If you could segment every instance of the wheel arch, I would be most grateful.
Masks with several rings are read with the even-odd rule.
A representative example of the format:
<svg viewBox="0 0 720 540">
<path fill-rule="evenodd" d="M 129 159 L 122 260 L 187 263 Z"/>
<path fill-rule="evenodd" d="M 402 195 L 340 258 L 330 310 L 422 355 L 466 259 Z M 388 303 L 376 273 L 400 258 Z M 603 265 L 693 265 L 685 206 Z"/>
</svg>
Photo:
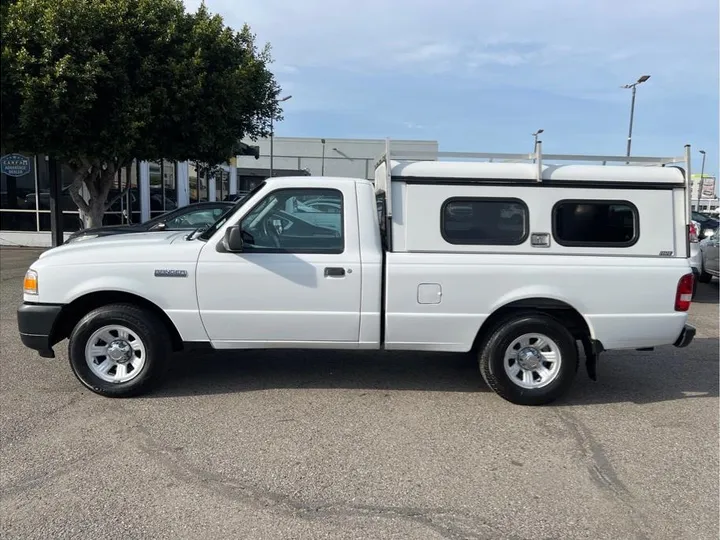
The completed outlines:
<svg viewBox="0 0 720 540">
<path fill-rule="evenodd" d="M 50 345 L 52 346 L 68 337 L 81 318 L 94 309 L 111 304 L 122 303 L 135 305 L 154 313 L 166 327 L 170 336 L 173 350 L 178 351 L 183 349 L 183 341 L 178 330 L 167 314 L 155 303 L 141 296 L 124 291 L 114 290 L 105 290 L 87 293 L 80 296 L 68 304 L 64 305 L 53 327 L 50 337 Z"/>
<path fill-rule="evenodd" d="M 588 321 L 574 306 L 563 300 L 540 296 L 535 296 L 511 301 L 496 308 L 483 322 L 478 330 L 471 349 L 473 352 L 477 352 L 480 346 L 493 330 L 504 321 L 524 313 L 541 313 L 549 316 L 561 322 L 570 332 L 576 340 L 588 344 L 595 339 L 592 327 Z"/>
</svg>

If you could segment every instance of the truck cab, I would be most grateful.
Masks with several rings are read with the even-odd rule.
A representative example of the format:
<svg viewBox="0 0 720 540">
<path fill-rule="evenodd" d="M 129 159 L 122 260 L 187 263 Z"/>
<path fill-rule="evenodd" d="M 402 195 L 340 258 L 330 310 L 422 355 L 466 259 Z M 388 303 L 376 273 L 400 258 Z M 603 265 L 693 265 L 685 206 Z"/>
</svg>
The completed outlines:
<svg viewBox="0 0 720 540">
<path fill-rule="evenodd" d="M 245 211 L 232 223 L 219 223 L 199 237 L 205 243 L 198 259 L 196 278 L 198 306 L 208 338 L 215 348 L 299 347 L 332 346 L 336 348 L 365 348 L 379 346 L 381 266 L 383 256 L 373 186 L 368 180 L 326 177 L 307 179 L 286 177 L 269 180 L 247 203 Z M 308 212 L 304 201 L 322 200 L 326 211 Z"/>
</svg>

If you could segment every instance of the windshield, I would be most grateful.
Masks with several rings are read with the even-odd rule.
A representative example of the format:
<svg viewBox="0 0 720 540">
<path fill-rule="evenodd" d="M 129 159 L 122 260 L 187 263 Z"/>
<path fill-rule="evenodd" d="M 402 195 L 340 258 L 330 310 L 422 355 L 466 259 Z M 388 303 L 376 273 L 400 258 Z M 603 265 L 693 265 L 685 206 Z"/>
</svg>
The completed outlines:
<svg viewBox="0 0 720 540">
<path fill-rule="evenodd" d="M 145 226 L 149 229 L 150 228 L 158 223 L 172 219 L 183 211 L 184 207 L 182 207 L 175 210 L 161 214 L 140 224 L 135 224 Z"/>
<path fill-rule="evenodd" d="M 214 223 L 197 238 L 206 242 L 217 230 L 223 226 L 228 219 L 230 217 L 244 205 L 253 195 L 259 191 L 267 184 L 264 180 L 243 197 L 232 207 L 227 211 Z"/>
</svg>

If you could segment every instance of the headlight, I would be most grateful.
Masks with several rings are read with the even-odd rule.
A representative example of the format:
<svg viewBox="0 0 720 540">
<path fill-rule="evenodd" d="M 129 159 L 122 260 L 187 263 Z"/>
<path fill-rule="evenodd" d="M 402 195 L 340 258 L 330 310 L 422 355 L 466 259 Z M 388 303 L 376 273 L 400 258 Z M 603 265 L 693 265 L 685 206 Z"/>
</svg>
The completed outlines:
<svg viewBox="0 0 720 540">
<path fill-rule="evenodd" d="M 38 276 L 36 271 L 32 270 L 28 270 L 25 275 L 24 280 L 23 292 L 26 294 L 37 295 L 38 293 Z"/>
</svg>

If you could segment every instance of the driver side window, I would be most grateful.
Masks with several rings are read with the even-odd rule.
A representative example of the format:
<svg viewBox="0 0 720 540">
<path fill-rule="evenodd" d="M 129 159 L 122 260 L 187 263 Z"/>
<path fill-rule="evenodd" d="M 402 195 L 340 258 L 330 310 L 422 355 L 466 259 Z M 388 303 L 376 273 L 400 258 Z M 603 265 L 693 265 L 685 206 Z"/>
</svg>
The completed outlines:
<svg viewBox="0 0 720 540">
<path fill-rule="evenodd" d="M 304 188 L 302 189 L 279 189 L 269 194 L 252 209 L 242 220 L 241 227 L 247 251 L 262 252 L 316 253 L 327 253 L 338 254 L 344 251 L 343 202 L 342 192 L 334 189 Z"/>
</svg>

